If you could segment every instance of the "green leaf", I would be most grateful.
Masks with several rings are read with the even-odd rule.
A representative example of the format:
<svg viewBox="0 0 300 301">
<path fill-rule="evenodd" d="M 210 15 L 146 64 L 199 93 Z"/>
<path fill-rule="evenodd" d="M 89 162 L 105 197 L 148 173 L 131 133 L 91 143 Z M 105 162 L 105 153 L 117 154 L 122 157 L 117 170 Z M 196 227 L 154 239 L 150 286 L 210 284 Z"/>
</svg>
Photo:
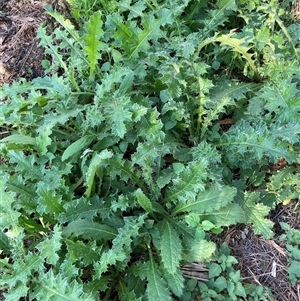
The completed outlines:
<svg viewBox="0 0 300 301">
<path fill-rule="evenodd" d="M 96 300 L 89 295 L 90 294 L 85 293 L 83 289 L 83 285 L 74 280 L 75 281 L 69 281 L 69 279 L 64 277 L 60 274 L 55 275 L 51 268 L 47 273 L 40 275 L 39 280 L 39 284 L 34 287 L 32 294 L 32 298 L 36 298 L 38 300 L 64 301 L 72 301 L 76 300 L 87 301 L 93 301 Z"/>
<path fill-rule="evenodd" d="M 59 112 L 51 112 L 51 111 L 46 114 L 43 119 L 43 124 L 36 130 L 40 133 L 41 133 L 46 130 L 47 132 L 48 130 L 53 128 L 58 124 L 64 125 L 68 122 L 70 118 L 75 117 L 83 110 L 83 107 L 82 107 L 78 105 L 74 108 L 66 110 L 56 110 Z"/>
<path fill-rule="evenodd" d="M 81 219 L 72 222 L 67 225 L 63 230 L 62 235 L 64 237 L 69 237 L 73 234 L 75 236 L 82 236 L 86 238 L 100 240 L 109 240 L 115 238 L 117 235 L 117 231 L 114 229 L 104 224 L 100 224 L 95 222 L 88 221 L 88 220 Z"/>
<path fill-rule="evenodd" d="M 0 233 L 0 253 L 3 252 L 5 254 L 9 254 L 10 252 L 10 244 L 9 239 L 1 230 Z M 1 214 L 0 216 L 1 218 Z"/>
<path fill-rule="evenodd" d="M 245 289 L 242 284 L 243 283 L 239 282 L 237 284 L 236 282 L 235 292 L 234 290 L 235 295 L 240 296 L 245 298 L 247 295 Z"/>
<path fill-rule="evenodd" d="M 189 261 L 205 262 L 210 260 L 216 249 L 216 246 L 214 242 L 209 241 L 202 239 L 200 240 L 196 240 L 193 242 L 189 256 L 190 260 Z"/>
<path fill-rule="evenodd" d="M 83 197 L 67 203 L 64 206 L 65 211 L 59 215 L 59 221 L 62 223 L 68 222 L 81 219 L 85 219 L 91 221 L 92 221 L 94 217 L 98 214 L 103 217 L 107 217 L 111 209 L 109 204 L 105 204 L 104 200 L 100 199 L 96 196 L 89 200 Z"/>
<path fill-rule="evenodd" d="M 14 288 L 10 290 L 6 293 L 3 294 L 5 299 L 3 300 L 10 301 L 21 300 L 28 295 L 29 288 L 26 284 L 19 282 Z M 0 284 L 1 286 L 1 282 Z"/>
<path fill-rule="evenodd" d="M 115 250 L 111 249 L 102 254 L 100 260 L 96 263 L 94 264 L 94 268 L 96 272 L 95 275 L 95 279 L 100 279 L 103 277 L 103 273 L 107 272 L 109 267 L 110 266 L 114 266 L 118 262 L 126 262 L 127 258 L 127 254 L 123 250 L 117 249 Z"/>
<path fill-rule="evenodd" d="M 185 281 L 185 279 L 182 274 L 181 270 L 177 269 L 179 270 L 175 273 L 174 274 L 170 274 L 167 272 L 164 273 L 164 277 L 172 293 L 178 297 L 181 297 L 183 292 Z"/>
<path fill-rule="evenodd" d="M 171 301 L 171 299 L 170 294 L 166 288 L 166 284 L 160 273 L 158 266 L 154 261 L 152 257 L 150 257 L 150 260 L 148 264 L 148 271 L 147 278 L 148 282 L 146 292 L 147 292 L 148 300 L 151 301 L 155 301 L 159 300 L 164 301 Z"/>
<path fill-rule="evenodd" d="M 8 285 L 10 289 L 17 285 L 18 281 L 26 285 L 28 281 L 34 273 L 42 270 L 43 268 L 43 258 L 36 254 L 29 252 L 24 259 L 25 260 L 18 260 L 14 263 L 12 275 L 7 274 L 3 276 L 3 280 L 2 281 Z"/>
<path fill-rule="evenodd" d="M 46 155 L 48 151 L 47 147 L 51 145 L 52 140 L 50 137 L 51 133 L 52 135 L 52 130 L 50 126 L 51 125 L 44 127 L 43 131 L 39 133 L 39 134 L 36 138 L 36 147 L 39 153 L 43 155 Z"/>
<path fill-rule="evenodd" d="M 136 197 L 139 204 L 145 211 L 151 213 L 153 211 L 152 204 L 150 200 L 143 192 L 139 187 L 134 193 L 135 197 Z"/>
<path fill-rule="evenodd" d="M 1 173 L 0 184 L 0 223 L 1 229 L 9 229 L 18 225 L 18 218 L 20 217 L 21 213 L 20 213 L 16 210 L 15 209 L 13 205 L 15 200 L 14 195 L 11 191 L 6 191 L 6 183 L 8 176 L 9 175 L 5 174 Z"/>
<path fill-rule="evenodd" d="M 208 40 L 201 43 L 199 47 L 199 50 L 208 44 L 214 42 L 220 42 L 222 46 L 223 44 L 232 48 L 234 52 L 240 53 L 242 57 L 246 60 L 252 71 L 254 71 L 256 75 L 257 74 L 257 70 L 255 65 L 255 61 L 253 58 L 253 54 L 251 54 L 251 47 L 244 46 L 248 44 L 245 38 L 244 39 L 238 38 L 233 37 L 234 33 L 234 29 L 228 34 L 226 34 L 215 37 L 212 39 L 208 39 Z M 231 2 L 230 0 L 226 0 L 227 2 Z"/>
<path fill-rule="evenodd" d="M 231 167 L 248 168 L 253 164 L 253 160 L 258 162 L 262 165 L 266 165 L 271 162 L 276 163 L 280 157 L 284 157 L 289 162 L 297 162 L 297 157 L 296 153 L 290 151 L 287 143 L 277 138 L 268 128 L 267 124 L 262 120 L 251 122 L 245 120 L 241 120 L 232 126 L 221 138 L 217 146 L 222 148 L 222 150 Z"/>
<path fill-rule="evenodd" d="M 18 177 L 14 178 L 10 178 L 6 185 L 8 190 L 12 192 L 18 193 L 27 198 L 32 199 L 36 196 L 35 186 L 33 185 L 29 185 L 25 186 L 24 183 L 24 179 L 20 174 Z"/>
<path fill-rule="evenodd" d="M 160 246 L 161 248 L 161 256 L 164 267 L 168 273 L 173 274 L 174 274 L 179 271 L 178 270 L 181 258 L 181 251 L 182 249 L 181 242 L 177 233 L 173 227 L 167 222 L 164 222 L 164 224 L 162 230 Z"/>
<path fill-rule="evenodd" d="M 179 202 L 185 203 L 189 200 L 195 200 L 198 192 L 204 189 L 204 185 L 203 181 L 207 175 L 206 167 L 208 163 L 204 159 L 200 161 L 196 161 L 189 163 L 185 169 L 177 178 L 172 180 L 173 184 L 167 191 L 166 195 L 164 199 L 164 202 L 170 201 L 176 203 L 176 200 L 181 201 Z"/>
<path fill-rule="evenodd" d="M 85 182 L 87 187 L 86 192 L 86 196 L 89 197 L 91 196 L 93 184 L 94 182 L 94 178 L 98 168 L 102 165 L 104 164 L 105 160 L 111 158 L 113 155 L 114 154 L 106 149 L 102 151 L 93 156 L 93 157 L 85 174 L 84 173 L 85 178 Z"/>
<path fill-rule="evenodd" d="M 23 152 L 16 152 L 11 150 L 7 152 L 11 163 L 16 163 L 17 165 L 15 168 L 16 171 L 26 172 L 27 176 L 29 176 L 33 179 L 36 180 L 42 180 L 43 178 L 43 172 L 36 165 L 36 158 L 33 156 L 27 156 L 25 157 Z"/>
<path fill-rule="evenodd" d="M 29 136 L 16 134 L 14 134 L 0 140 L 0 142 L 6 142 L 15 144 L 30 145 L 35 145 L 36 143 L 35 138 Z"/>
<path fill-rule="evenodd" d="M 203 192 L 201 192 L 197 195 L 196 200 L 191 200 L 193 199 L 188 200 L 185 204 L 181 203 L 178 203 L 174 210 L 173 215 L 184 212 L 197 212 L 201 213 L 210 212 L 216 212 L 221 208 L 226 206 L 229 202 L 233 201 L 236 194 L 236 188 L 227 186 L 223 186 L 221 190 L 217 190 L 213 185 L 212 187 Z"/>
<path fill-rule="evenodd" d="M 86 53 L 87 54 L 89 63 L 90 71 L 89 79 L 91 80 L 94 73 L 95 69 L 98 64 L 98 60 L 101 59 L 101 55 L 100 50 L 105 50 L 104 43 L 100 41 L 101 36 L 102 38 L 103 33 L 102 26 L 101 13 L 102 12 L 98 11 L 93 14 L 92 15 L 89 20 L 85 25 L 86 34 L 83 37 L 84 40 L 86 45 L 83 49 Z"/>
<path fill-rule="evenodd" d="M 132 106 L 130 97 L 125 94 L 118 96 L 116 91 L 116 94 L 114 94 L 109 97 L 105 97 L 102 102 L 103 116 L 110 127 L 112 134 L 118 137 L 123 138 L 127 130 L 127 123 L 131 122 L 132 117 L 131 104 Z"/>
<path fill-rule="evenodd" d="M 63 57 L 59 52 L 58 46 L 53 45 L 53 42 L 51 37 L 47 35 L 45 27 L 41 26 L 40 26 L 37 32 L 37 38 L 39 38 L 40 39 L 39 46 L 47 47 L 45 52 L 54 56 L 55 62 L 64 69 L 64 72 L 68 72 L 68 70 L 67 66 L 64 61 Z"/>
<path fill-rule="evenodd" d="M 257 93 L 264 100 L 265 104 L 265 109 L 276 114 L 276 119 L 285 123 L 290 122 L 299 122 L 299 114 L 300 104 L 297 98 L 298 91 L 297 84 L 293 82 L 291 77 L 285 77 L 278 82 L 274 82 L 264 85 L 262 89 Z M 289 133 L 290 136 L 294 133 Z"/>
<path fill-rule="evenodd" d="M 150 48 L 149 41 L 152 40 L 156 40 L 162 35 L 160 27 L 167 23 L 171 23 L 172 21 L 171 17 L 172 13 L 169 9 L 161 9 L 158 13 L 158 17 L 155 17 L 153 14 L 149 13 L 145 15 L 142 21 L 143 30 L 137 30 L 133 31 L 132 41 L 126 45 L 124 42 L 124 48 L 127 49 L 127 54 L 128 52 L 130 58 L 137 58 L 140 51 L 141 52 L 145 52 Z"/>
<path fill-rule="evenodd" d="M 245 220 L 245 215 L 243 211 L 239 205 L 232 203 L 231 203 L 226 206 L 221 208 L 217 211 L 205 214 L 201 214 L 201 218 L 205 220 L 208 220 L 214 224 L 216 228 L 219 227 L 224 227 L 236 224 L 237 223 L 246 221 Z"/>
<path fill-rule="evenodd" d="M 133 291 L 129 291 L 128 287 L 127 286 L 123 280 L 119 280 L 118 285 L 118 290 L 119 300 L 124 301 L 136 301 L 140 299 L 136 299 L 136 297 Z"/>
<path fill-rule="evenodd" d="M 225 277 L 223 276 L 221 276 L 217 278 L 214 282 L 214 287 L 215 287 L 217 292 L 221 292 L 222 290 L 226 289 L 227 285 L 227 282 Z"/>
<path fill-rule="evenodd" d="M 65 239 L 66 246 L 71 258 L 75 261 L 80 261 L 85 266 L 87 266 L 94 263 L 98 261 L 100 257 L 101 247 L 97 246 L 95 241 L 84 243 L 83 241 L 79 240 L 74 241 L 69 239 Z"/>
<path fill-rule="evenodd" d="M 265 237 L 269 239 L 273 237 L 273 233 L 271 229 L 273 228 L 273 222 L 265 217 L 269 214 L 271 208 L 264 205 L 260 202 L 260 192 L 245 192 L 245 202 L 242 208 L 245 213 L 246 223 L 253 223 L 253 227 L 254 233 L 258 235 L 261 234 Z"/>
<path fill-rule="evenodd" d="M 212 263 L 209 268 L 209 278 L 213 278 L 219 276 L 221 274 L 222 270 L 221 266 L 220 265 L 216 263 Z"/>
<path fill-rule="evenodd" d="M 300 268 L 299 270 L 300 261 L 298 261 L 292 260 L 291 262 L 290 260 L 290 265 L 287 270 L 288 270 L 289 276 L 289 278 L 293 285 L 294 284 L 295 284 L 300 277 Z"/>
<path fill-rule="evenodd" d="M 62 155 L 62 161 L 64 161 L 68 159 L 73 156 L 79 152 L 83 150 L 91 144 L 95 138 L 94 135 L 88 135 L 81 137 L 81 138 L 69 145 Z"/>
<path fill-rule="evenodd" d="M 118 96 L 120 97 L 130 90 L 132 86 L 134 78 L 135 73 L 132 71 L 130 69 L 123 79 L 118 90 Z"/>
<path fill-rule="evenodd" d="M 49 264 L 55 265 L 59 259 L 59 255 L 56 253 L 60 250 L 61 246 L 61 238 L 62 240 L 61 233 L 61 229 L 56 225 L 55 225 L 53 230 L 52 237 L 44 240 L 37 244 L 36 248 L 39 250 L 40 254 L 41 257 L 46 259 Z"/>
<path fill-rule="evenodd" d="M 39 182 L 37 186 L 37 190 L 36 190 L 38 197 L 38 203 L 37 210 L 41 215 L 45 213 L 55 214 L 59 214 L 63 212 L 64 212 L 63 206 L 62 203 L 62 198 L 59 194 L 58 196 L 57 193 L 51 186 L 51 184 L 47 184 L 47 185 L 43 182 Z"/>
</svg>

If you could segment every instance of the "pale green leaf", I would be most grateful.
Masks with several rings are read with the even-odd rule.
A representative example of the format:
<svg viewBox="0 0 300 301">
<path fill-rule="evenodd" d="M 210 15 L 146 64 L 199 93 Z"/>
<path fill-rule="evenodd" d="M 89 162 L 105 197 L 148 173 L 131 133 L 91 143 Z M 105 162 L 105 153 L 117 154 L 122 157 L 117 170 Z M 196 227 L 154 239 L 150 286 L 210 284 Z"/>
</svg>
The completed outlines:
<svg viewBox="0 0 300 301">
<path fill-rule="evenodd" d="M 39 282 L 33 289 L 32 298 L 36 298 L 36 300 L 67 301 L 73 301 L 77 300 L 84 301 L 96 301 L 89 294 L 85 293 L 83 289 L 83 285 L 74 280 L 69 282 L 69 279 L 65 278 L 60 274 L 55 275 L 51 268 L 47 273 L 40 275 Z"/>
<path fill-rule="evenodd" d="M 85 266 L 92 264 L 100 259 L 101 251 L 101 246 L 97 246 L 95 241 L 93 241 L 86 243 L 80 240 L 72 241 L 74 240 L 68 239 L 63 240 L 65 241 L 67 247 L 68 253 L 71 255 L 69 256 L 75 260 L 73 261 L 80 261 Z"/>
<path fill-rule="evenodd" d="M 52 214 L 54 213 L 58 214 L 64 212 L 63 206 L 62 203 L 62 198 L 56 191 L 52 189 L 51 184 L 47 184 L 47 185 L 43 182 L 39 182 L 37 186 L 37 190 L 36 190 L 38 197 L 38 202 L 37 211 L 41 214 L 48 213 Z"/>
<path fill-rule="evenodd" d="M 19 282 L 18 283 L 14 288 L 3 294 L 5 299 L 3 300 L 8 301 L 13 301 L 20 300 L 24 299 L 25 296 L 25 299 L 28 293 L 29 289 L 29 288 L 26 284 Z M 1 283 L 0 281 L 0 285 L 1 287 Z"/>
<path fill-rule="evenodd" d="M 15 168 L 15 170 L 22 171 L 20 172 L 24 172 L 26 171 L 27 176 L 29 176 L 33 179 L 38 180 L 42 180 L 43 178 L 43 172 L 36 165 L 36 158 L 33 156 L 24 156 L 24 152 L 16 152 L 12 150 L 9 150 L 8 153 L 10 160 L 11 163 L 15 163 L 17 164 Z"/>
<path fill-rule="evenodd" d="M 221 266 L 220 265 L 216 263 L 212 263 L 209 267 L 209 278 L 213 278 L 219 276 L 221 274 L 222 270 Z"/>
<path fill-rule="evenodd" d="M 75 155 L 86 148 L 91 144 L 94 139 L 94 135 L 88 135 L 81 137 L 81 138 L 69 145 L 62 155 L 62 161 L 64 161 Z"/>
<path fill-rule="evenodd" d="M 36 248 L 39 250 L 40 254 L 41 257 L 46 259 L 49 264 L 55 265 L 59 259 L 59 255 L 56 253 L 60 250 L 61 246 L 61 238 L 62 240 L 61 233 L 61 229 L 56 225 L 55 224 L 51 237 L 44 240 L 37 244 Z"/>
<path fill-rule="evenodd" d="M 300 270 L 299 265 L 300 267 L 300 261 L 292 260 L 291 259 L 290 265 L 287 270 L 288 270 L 289 276 L 289 278 L 293 285 L 294 284 L 295 284 L 300 277 Z"/>
<path fill-rule="evenodd" d="M 39 133 L 39 134 L 36 138 L 36 147 L 40 154 L 45 155 L 48 151 L 48 146 L 51 145 L 52 140 L 50 137 L 51 133 L 52 135 L 52 130 L 50 126 L 46 126 L 43 130 L 43 131 Z"/>
<path fill-rule="evenodd" d="M 94 155 L 84 176 L 85 176 L 85 182 L 87 187 L 86 192 L 86 196 L 89 197 L 91 196 L 92 189 L 94 181 L 94 178 L 98 168 L 102 165 L 104 164 L 105 160 L 111 158 L 113 155 L 114 154 L 106 149 L 100 152 L 95 155 Z"/>
<path fill-rule="evenodd" d="M 198 240 L 194 241 L 191 247 L 190 254 L 189 253 L 190 261 L 203 262 L 209 261 L 214 253 L 216 249 L 216 246 L 214 242 L 201 239 L 202 240 Z"/>
<path fill-rule="evenodd" d="M 173 185 L 170 185 L 163 202 L 171 201 L 171 202 L 177 203 L 177 200 L 185 204 L 189 200 L 195 200 L 197 195 L 200 191 L 204 189 L 204 185 L 203 181 L 207 175 L 206 167 L 208 163 L 204 159 L 200 161 L 196 161 L 189 163 L 185 169 L 177 178 L 173 179 Z"/>
<path fill-rule="evenodd" d="M 173 227 L 167 222 L 164 222 L 163 228 L 162 229 L 160 246 L 161 248 L 161 256 L 164 267 L 168 273 L 173 274 L 174 274 L 179 271 L 178 270 L 181 258 L 181 251 L 182 249 L 181 242 L 177 233 Z"/>
<path fill-rule="evenodd" d="M 14 134 L 0 140 L 0 142 L 6 142 L 15 144 L 30 145 L 35 145 L 36 141 L 35 142 L 35 138 L 29 136 L 16 134 Z"/>
<path fill-rule="evenodd" d="M 184 212 L 197 212 L 201 213 L 210 212 L 217 212 L 221 208 L 225 206 L 235 198 L 236 192 L 236 188 L 227 186 L 223 186 L 221 190 L 217 190 L 213 185 L 212 187 L 198 194 L 195 200 L 190 199 L 185 203 L 178 203 L 174 210 L 173 215 Z"/>
<path fill-rule="evenodd" d="M 109 240 L 115 238 L 117 235 L 117 231 L 114 229 L 104 224 L 97 223 L 82 219 L 71 222 L 64 229 L 62 233 L 63 238 L 64 237 L 69 237 L 73 234 L 75 236 L 82 236 L 85 238 L 100 240 Z"/>
<path fill-rule="evenodd" d="M 236 224 L 236 223 L 245 221 L 245 216 L 243 211 L 240 206 L 234 203 L 229 203 L 227 206 L 223 207 L 218 210 L 217 211 L 206 214 L 201 214 L 201 218 L 207 220 L 211 221 L 215 226 L 216 227 L 224 227 Z"/>
<path fill-rule="evenodd" d="M 0 225 L 1 229 L 10 228 L 16 226 L 18 223 L 18 218 L 20 217 L 21 213 L 20 213 L 16 210 L 15 209 L 13 205 L 15 200 L 14 195 L 11 191 L 7 191 L 6 188 L 7 187 L 6 183 L 8 176 L 2 173 L 1 172 L 0 183 Z"/>
<path fill-rule="evenodd" d="M 18 260 L 14 263 L 13 270 L 12 274 L 8 274 L 3 276 L 3 281 L 8 285 L 10 289 L 17 285 L 18 281 L 22 282 L 23 284 L 27 284 L 28 280 L 32 277 L 33 273 L 40 271 L 43 267 L 43 258 L 36 254 L 29 252 L 24 259 L 25 260 Z"/>
<path fill-rule="evenodd" d="M 84 40 L 86 45 L 83 49 L 86 53 L 88 58 L 90 70 L 90 80 L 91 80 L 95 70 L 98 63 L 98 60 L 101 59 L 101 53 L 100 51 L 105 49 L 104 44 L 104 43 L 100 41 L 100 39 L 103 34 L 102 26 L 101 13 L 100 11 L 96 11 L 90 18 L 88 22 L 86 22 L 85 27 L 86 33 L 83 37 Z"/>
<path fill-rule="evenodd" d="M 271 208 L 266 206 L 259 202 L 260 198 L 260 192 L 245 192 L 245 202 L 242 208 L 245 213 L 246 223 L 253 223 L 253 229 L 255 234 L 259 235 L 263 235 L 264 237 L 269 239 L 273 237 L 273 233 L 271 229 L 273 228 L 273 222 L 265 217 L 269 214 Z"/>
<path fill-rule="evenodd" d="M 143 192 L 140 188 L 136 190 L 134 194 L 137 199 L 138 202 L 141 207 L 147 212 L 151 212 L 153 211 L 152 204 L 150 200 Z"/>
<path fill-rule="evenodd" d="M 170 293 L 168 291 L 166 287 L 166 283 L 164 279 L 162 277 L 157 264 L 154 261 L 151 257 L 148 266 L 148 271 L 147 278 L 148 282 L 146 292 L 147 292 L 147 296 L 149 301 L 171 301 Z"/>
<path fill-rule="evenodd" d="M 185 282 L 185 278 L 183 277 L 182 273 L 178 268 L 178 270 L 176 273 L 172 274 L 170 274 L 166 272 L 164 273 L 164 277 L 172 293 L 178 297 L 181 297 L 183 292 Z"/>
</svg>

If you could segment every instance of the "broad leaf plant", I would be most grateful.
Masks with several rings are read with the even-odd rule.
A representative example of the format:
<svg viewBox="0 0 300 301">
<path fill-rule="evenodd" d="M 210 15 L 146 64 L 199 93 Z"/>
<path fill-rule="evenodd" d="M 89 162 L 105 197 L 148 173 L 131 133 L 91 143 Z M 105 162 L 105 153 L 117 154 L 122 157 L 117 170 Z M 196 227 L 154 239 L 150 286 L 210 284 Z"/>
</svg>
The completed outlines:
<svg viewBox="0 0 300 301">
<path fill-rule="evenodd" d="M 180 269 L 185 263 L 200 262 L 209 265 L 212 276 L 220 275 L 222 269 L 217 267 L 219 247 L 212 238 L 226 227 L 240 223 L 250 225 L 256 234 L 271 239 L 273 223 L 268 219 L 268 214 L 276 205 L 299 197 L 300 185 L 299 167 L 300 161 L 300 87 L 299 48 L 300 24 L 293 22 L 277 1 L 208 0 L 83 0 L 69 0 L 73 15 L 68 19 L 47 5 L 46 10 L 56 23 L 52 29 L 42 24 L 36 36 L 45 53 L 43 63 L 45 75 L 32 80 L 20 79 L 0 89 L 0 127 L 11 134 L 0 141 L 1 162 L 0 169 L 0 288 L 4 291 L 6 300 L 85 300 L 147 300 L 151 301 L 184 300 L 187 280 Z M 245 300 L 246 293 L 241 284 L 237 284 L 227 299 L 219 295 L 218 300 Z M 197 294 L 205 299 L 205 288 L 202 283 Z"/>
</svg>

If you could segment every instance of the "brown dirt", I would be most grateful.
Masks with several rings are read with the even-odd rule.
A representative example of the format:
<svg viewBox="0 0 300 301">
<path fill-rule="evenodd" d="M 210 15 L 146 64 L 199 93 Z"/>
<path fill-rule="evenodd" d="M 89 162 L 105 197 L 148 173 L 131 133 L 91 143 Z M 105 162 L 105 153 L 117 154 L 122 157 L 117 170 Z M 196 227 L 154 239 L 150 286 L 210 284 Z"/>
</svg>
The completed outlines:
<svg viewBox="0 0 300 301">
<path fill-rule="evenodd" d="M 285 243 L 280 241 L 279 238 L 282 232 L 278 223 L 282 221 L 287 223 L 292 227 L 300 229 L 300 222 L 299 213 L 295 210 L 296 202 L 292 202 L 287 206 L 280 206 L 272 212 L 271 217 L 275 224 L 275 237 L 271 240 L 267 240 L 261 237 L 255 235 L 249 226 L 237 226 L 229 228 L 220 239 L 226 241 L 231 249 L 232 254 L 237 258 L 239 262 L 237 268 L 241 270 L 242 276 L 246 282 L 263 285 L 269 288 L 272 292 L 276 301 L 300 301 L 300 282 L 293 286 L 288 280 L 287 275 L 288 260 Z M 41 1 L 27 0 L 0 0 L 0 49 L 0 87 L 5 83 L 10 83 L 19 78 L 24 77 L 29 80 L 43 75 L 43 69 L 41 63 L 43 56 L 43 49 L 38 46 L 38 42 L 36 38 L 36 32 L 41 22 L 51 22 L 44 12 L 43 6 L 47 3 Z M 200 270 L 202 279 L 206 277 L 202 272 L 208 272 L 202 265 Z M 2 293 L 0 290 L 0 300 L 5 300 Z M 298 13 L 300 2 L 297 2 L 297 10 L 294 11 Z"/>
<path fill-rule="evenodd" d="M 5 83 L 10 83 L 17 78 L 24 77 L 29 80 L 35 77 L 42 76 L 43 74 L 43 70 L 41 66 L 41 62 L 43 55 L 43 50 L 39 48 L 37 39 L 35 38 L 37 29 L 41 23 L 46 20 L 43 7 L 45 3 L 39 1 L 23 0 L 0 0 L 0 11 L 2 12 L 0 16 L 0 87 Z"/>
<path fill-rule="evenodd" d="M 289 264 L 287 255 L 286 242 L 280 241 L 280 237 L 284 232 L 281 228 L 279 223 L 284 222 L 288 224 L 293 228 L 300 229 L 300 223 L 299 208 L 295 209 L 300 202 L 296 200 L 286 206 L 280 205 L 270 214 L 270 218 L 274 223 L 274 230 L 275 234 L 272 240 L 263 239 L 263 237 L 254 235 L 252 229 L 248 226 L 237 226 L 229 229 L 225 235 L 224 239 L 228 244 L 231 250 L 231 254 L 237 258 L 238 264 L 236 268 L 240 270 L 244 281 L 268 287 L 274 296 L 274 301 L 300 301 L 300 280 L 293 286 L 288 279 L 288 274 L 287 269 Z"/>
</svg>

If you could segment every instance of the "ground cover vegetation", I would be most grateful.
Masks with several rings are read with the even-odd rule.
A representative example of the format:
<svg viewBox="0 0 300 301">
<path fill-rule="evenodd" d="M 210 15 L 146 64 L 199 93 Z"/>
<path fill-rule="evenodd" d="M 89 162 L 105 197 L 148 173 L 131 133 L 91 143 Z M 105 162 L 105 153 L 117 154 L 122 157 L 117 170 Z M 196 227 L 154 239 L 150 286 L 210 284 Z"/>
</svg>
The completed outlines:
<svg viewBox="0 0 300 301">
<path fill-rule="evenodd" d="M 174 300 L 272 300 L 271 292 L 263 287 L 244 283 L 226 244 L 219 245 L 212 239 L 226 227 L 240 223 L 252 226 L 255 234 L 271 239 L 273 223 L 266 217 L 275 206 L 299 198 L 300 110 L 299 26 L 288 14 L 292 1 L 176 0 L 130 0 L 110 1 L 70 0 L 71 14 L 69 19 L 47 6 L 46 11 L 59 24 L 54 28 L 40 27 L 37 36 L 39 43 L 46 50 L 43 64 L 45 75 L 29 81 L 24 78 L 1 87 L 0 126 L 11 134 L 1 140 L 0 217 L 0 288 L 5 291 L 5 300 Z M 299 277 L 299 231 L 282 224 L 287 233 L 281 238 L 288 241 L 290 282 L 295 283 Z M 208 281 L 189 280 L 183 275 L 182 266 L 194 262 L 205 263 L 208 273 Z"/>
</svg>

